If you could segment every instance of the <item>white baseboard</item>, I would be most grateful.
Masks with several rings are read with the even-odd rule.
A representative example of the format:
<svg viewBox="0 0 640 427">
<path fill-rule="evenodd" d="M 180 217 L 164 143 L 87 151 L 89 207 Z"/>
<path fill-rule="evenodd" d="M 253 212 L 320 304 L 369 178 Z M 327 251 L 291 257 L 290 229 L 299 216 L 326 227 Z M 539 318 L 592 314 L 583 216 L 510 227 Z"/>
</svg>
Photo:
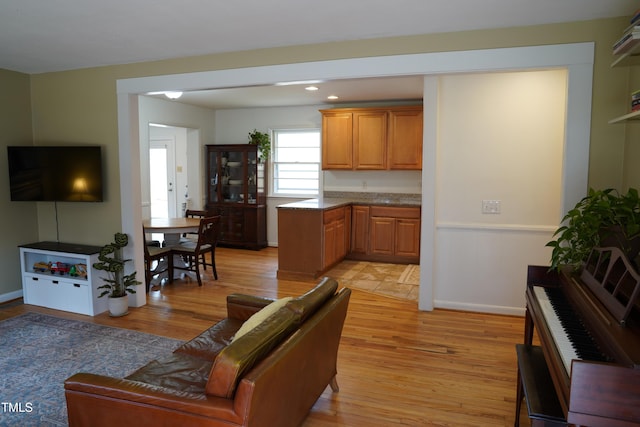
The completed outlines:
<svg viewBox="0 0 640 427">
<path fill-rule="evenodd" d="M 0 294 L 0 303 L 2 303 L 17 299 L 23 297 L 23 292 L 22 290 L 18 290 L 16 291 L 3 294 Z"/>
<path fill-rule="evenodd" d="M 434 300 L 434 307 L 439 308 L 463 311 L 508 315 L 519 316 L 524 317 L 525 313 L 525 309 L 521 307 L 511 307 L 464 303 L 452 301 L 448 301 Z"/>
</svg>

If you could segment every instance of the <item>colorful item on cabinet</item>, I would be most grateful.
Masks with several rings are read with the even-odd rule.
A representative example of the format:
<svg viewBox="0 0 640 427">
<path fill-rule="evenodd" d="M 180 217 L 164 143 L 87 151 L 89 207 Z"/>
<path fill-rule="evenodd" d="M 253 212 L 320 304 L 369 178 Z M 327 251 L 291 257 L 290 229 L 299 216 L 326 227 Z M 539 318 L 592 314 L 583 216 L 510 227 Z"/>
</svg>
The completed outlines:
<svg viewBox="0 0 640 427">
<path fill-rule="evenodd" d="M 64 275 L 64 274 L 69 272 L 70 268 L 69 264 L 61 262 L 53 262 L 51 265 L 50 269 L 52 274 L 59 273 L 60 275 Z"/>
<path fill-rule="evenodd" d="M 33 270 L 36 272 L 50 272 L 52 263 L 50 261 L 49 263 L 43 262 L 35 262 L 33 266 Z"/>
<path fill-rule="evenodd" d="M 87 268 L 86 264 L 76 264 L 71 267 L 71 268 L 69 272 L 69 275 L 75 277 L 87 278 Z"/>
</svg>

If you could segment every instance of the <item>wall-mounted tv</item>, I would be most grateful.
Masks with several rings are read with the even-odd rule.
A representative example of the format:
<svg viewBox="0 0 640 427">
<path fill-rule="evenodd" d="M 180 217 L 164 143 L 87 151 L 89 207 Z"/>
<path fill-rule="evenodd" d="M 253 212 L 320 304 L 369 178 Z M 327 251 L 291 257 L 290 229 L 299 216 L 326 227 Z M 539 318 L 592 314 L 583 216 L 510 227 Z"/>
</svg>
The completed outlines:
<svg viewBox="0 0 640 427">
<path fill-rule="evenodd" d="M 101 147 L 97 146 L 8 146 L 8 165 L 10 185 L 10 196 L 12 201 L 54 201 L 77 202 L 103 202 L 102 162 Z"/>
</svg>

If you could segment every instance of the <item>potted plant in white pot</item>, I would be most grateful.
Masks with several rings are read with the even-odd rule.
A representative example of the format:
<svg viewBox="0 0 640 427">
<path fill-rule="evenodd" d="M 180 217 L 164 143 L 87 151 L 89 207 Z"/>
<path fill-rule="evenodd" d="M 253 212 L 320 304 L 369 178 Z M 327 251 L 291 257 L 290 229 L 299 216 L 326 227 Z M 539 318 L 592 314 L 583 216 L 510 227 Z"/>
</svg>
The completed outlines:
<svg viewBox="0 0 640 427">
<path fill-rule="evenodd" d="M 121 233 L 116 233 L 114 237 L 114 242 L 106 245 L 102 248 L 98 256 L 99 262 L 94 263 L 93 266 L 96 270 L 101 270 L 107 272 L 107 277 L 104 278 L 105 284 L 97 288 L 103 290 L 99 297 L 109 296 L 109 311 L 112 316 L 122 316 L 128 313 L 128 294 L 137 293 L 133 287 L 141 283 L 136 278 L 136 272 L 128 274 L 124 274 L 125 264 L 132 260 L 123 258 L 123 248 L 128 245 L 128 238 L 127 234 Z"/>
</svg>

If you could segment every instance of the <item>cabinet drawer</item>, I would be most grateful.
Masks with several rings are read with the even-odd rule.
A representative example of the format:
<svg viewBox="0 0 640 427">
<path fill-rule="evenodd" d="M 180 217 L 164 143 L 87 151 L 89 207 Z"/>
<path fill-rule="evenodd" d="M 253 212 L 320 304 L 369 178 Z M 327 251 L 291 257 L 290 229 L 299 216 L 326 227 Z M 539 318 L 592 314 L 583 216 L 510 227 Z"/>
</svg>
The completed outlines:
<svg viewBox="0 0 640 427">
<path fill-rule="evenodd" d="M 343 207 L 339 207 L 341 208 L 335 208 L 330 210 L 324 211 L 323 216 L 323 223 L 326 224 L 340 219 L 344 219 L 345 212 L 345 208 Z"/>
<path fill-rule="evenodd" d="M 91 295 L 88 283 L 84 282 L 59 279 L 52 277 L 50 278 L 37 275 L 25 274 L 24 278 L 25 282 L 25 303 L 83 314 L 91 314 Z"/>
<path fill-rule="evenodd" d="M 373 217 L 387 217 L 396 218 L 419 219 L 420 217 L 420 207 L 412 207 L 408 208 L 400 207 L 376 206 L 371 206 L 370 211 L 370 215 Z"/>
</svg>

